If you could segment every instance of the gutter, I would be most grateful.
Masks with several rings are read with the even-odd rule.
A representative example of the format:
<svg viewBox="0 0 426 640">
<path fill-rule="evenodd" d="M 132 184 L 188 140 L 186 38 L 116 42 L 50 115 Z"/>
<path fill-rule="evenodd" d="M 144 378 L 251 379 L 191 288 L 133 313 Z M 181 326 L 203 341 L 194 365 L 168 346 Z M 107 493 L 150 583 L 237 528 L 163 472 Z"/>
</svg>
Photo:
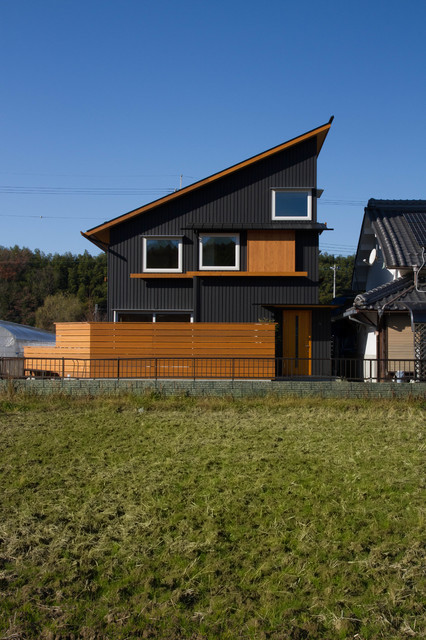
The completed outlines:
<svg viewBox="0 0 426 640">
<path fill-rule="evenodd" d="M 378 324 L 374 323 L 371 319 L 364 315 L 360 310 L 356 310 L 354 314 L 347 313 L 343 314 L 343 317 L 347 317 L 349 320 L 364 326 L 372 327 L 376 330 L 378 330 Z M 360 316 L 359 318 L 354 315 Z M 375 309 L 371 311 L 376 311 Z"/>
</svg>

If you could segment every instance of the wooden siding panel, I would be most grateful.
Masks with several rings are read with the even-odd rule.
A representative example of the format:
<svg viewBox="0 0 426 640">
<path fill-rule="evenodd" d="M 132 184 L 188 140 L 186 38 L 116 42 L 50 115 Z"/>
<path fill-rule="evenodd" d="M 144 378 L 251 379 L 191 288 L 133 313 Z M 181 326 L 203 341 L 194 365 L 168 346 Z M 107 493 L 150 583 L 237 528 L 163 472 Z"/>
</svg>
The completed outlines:
<svg viewBox="0 0 426 640">
<path fill-rule="evenodd" d="M 289 230 L 255 230 L 247 232 L 247 248 L 248 272 L 295 272 L 295 231 Z"/>
<path fill-rule="evenodd" d="M 239 323 L 234 324 L 174 323 L 62 323 L 57 325 L 61 346 L 55 348 L 29 347 L 24 350 L 29 369 L 56 371 L 60 376 L 62 371 L 71 377 L 114 377 L 127 375 L 124 370 L 118 371 L 118 366 L 127 367 L 128 375 L 135 376 L 139 370 L 141 377 L 154 377 L 153 366 L 160 367 L 155 374 L 158 378 L 176 375 L 176 367 L 184 367 L 187 375 L 201 375 L 209 370 L 214 372 L 214 377 L 228 377 L 232 367 L 234 377 L 273 377 L 275 346 L 275 325 Z M 175 362 L 176 358 L 187 358 L 188 362 Z M 123 363 L 118 364 L 111 359 L 126 359 Z M 136 362 L 135 358 L 145 358 L 144 362 Z"/>
<path fill-rule="evenodd" d="M 387 318 L 387 358 L 395 360 L 405 360 L 414 359 L 414 336 L 411 327 L 410 319 L 408 314 L 389 314 Z"/>
</svg>

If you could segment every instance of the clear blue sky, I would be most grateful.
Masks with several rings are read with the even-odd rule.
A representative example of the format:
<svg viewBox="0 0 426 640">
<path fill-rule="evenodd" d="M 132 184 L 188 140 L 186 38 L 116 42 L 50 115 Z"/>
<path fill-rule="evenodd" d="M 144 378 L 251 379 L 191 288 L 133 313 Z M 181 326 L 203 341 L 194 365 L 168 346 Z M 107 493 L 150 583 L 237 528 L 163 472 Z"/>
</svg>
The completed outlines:
<svg viewBox="0 0 426 640">
<path fill-rule="evenodd" d="M 0 245 L 39 248 L 43 253 L 99 251 L 79 233 L 177 189 L 181 173 L 184 186 L 327 122 L 332 113 L 336 117 L 318 160 L 318 186 L 325 190 L 319 205 L 319 220 L 336 229 L 321 236 L 321 247 L 330 253 L 347 254 L 355 251 L 364 207 L 369 198 L 426 198 L 426 3 L 422 0 L 303 1 L 247 0 L 206 2 L 153 0 L 0 0 L 1 99 L 0 104 Z"/>
</svg>

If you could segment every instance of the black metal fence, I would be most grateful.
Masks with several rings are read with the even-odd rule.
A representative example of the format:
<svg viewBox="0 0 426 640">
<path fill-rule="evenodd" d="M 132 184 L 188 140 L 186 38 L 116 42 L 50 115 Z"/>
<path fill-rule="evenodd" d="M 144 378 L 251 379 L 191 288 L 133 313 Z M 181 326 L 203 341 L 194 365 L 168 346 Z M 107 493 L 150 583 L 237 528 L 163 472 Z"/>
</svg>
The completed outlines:
<svg viewBox="0 0 426 640">
<path fill-rule="evenodd" d="M 379 382 L 392 380 L 396 382 L 426 381 L 426 360 L 404 360 L 345 358 L 319 359 L 287 358 L 171 358 L 162 357 L 99 359 L 65 358 L 0 358 L 0 378 L 91 379 L 220 379 L 268 379 L 272 380 L 299 379 L 324 380 L 341 379 L 353 381 L 370 381 Z"/>
</svg>

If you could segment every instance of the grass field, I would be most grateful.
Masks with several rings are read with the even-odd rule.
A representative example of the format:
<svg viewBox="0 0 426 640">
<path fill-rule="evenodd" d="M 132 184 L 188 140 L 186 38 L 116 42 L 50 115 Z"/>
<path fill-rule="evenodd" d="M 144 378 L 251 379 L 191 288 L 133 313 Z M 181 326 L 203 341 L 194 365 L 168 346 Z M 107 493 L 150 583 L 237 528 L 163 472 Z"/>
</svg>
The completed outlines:
<svg viewBox="0 0 426 640">
<path fill-rule="evenodd" d="M 247 400 L 137 397 L 85 400 L 62 398 L 41 399 L 14 395 L 0 398 L 0 639 L 86 640 L 135 638 L 329 640 L 349 638 L 354 640 L 420 638 L 426 634 L 422 572 L 424 524 L 422 512 L 422 467 L 424 452 L 425 404 L 420 401 L 261 399 Z"/>
</svg>

